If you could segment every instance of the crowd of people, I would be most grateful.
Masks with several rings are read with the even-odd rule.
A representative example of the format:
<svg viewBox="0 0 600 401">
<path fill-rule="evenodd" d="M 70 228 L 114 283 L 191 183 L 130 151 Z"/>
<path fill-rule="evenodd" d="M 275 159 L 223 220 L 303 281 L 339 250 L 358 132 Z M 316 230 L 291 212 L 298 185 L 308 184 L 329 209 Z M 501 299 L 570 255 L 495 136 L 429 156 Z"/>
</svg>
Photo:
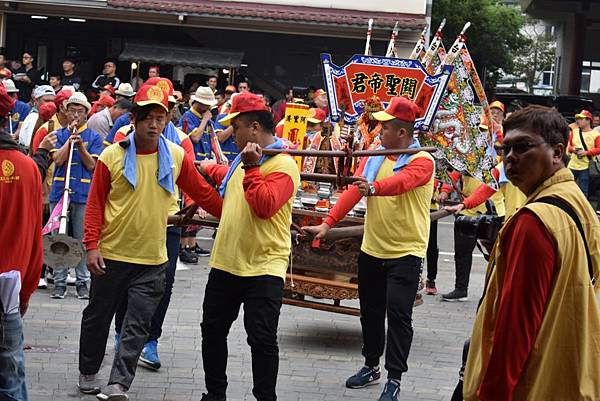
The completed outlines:
<svg viewBox="0 0 600 401">
<path fill-rule="evenodd" d="M 13 373 L 0 379 L 0 398 L 26 400 L 22 324 L 32 292 L 53 280 L 52 299 L 63 299 L 68 294 L 69 268 L 74 268 L 76 297 L 88 301 L 81 318 L 78 390 L 111 401 L 126 400 L 139 362 L 152 369 L 161 369 L 158 346 L 173 290 L 177 262 L 198 263 L 198 257 L 208 256 L 211 269 L 204 294 L 201 334 L 206 390 L 203 401 L 226 400 L 227 335 L 243 303 L 245 328 L 252 353 L 253 393 L 257 400 L 275 400 L 279 360 L 277 330 L 291 246 L 290 227 L 294 197 L 301 184 L 300 172 L 313 173 L 321 157 L 305 157 L 301 167 L 284 151 L 293 145 L 282 136 L 286 103 L 310 102 L 305 149 L 341 149 L 350 142 L 328 118 L 327 94 L 316 89 L 309 99 L 296 99 L 293 90 L 285 90 L 282 100 L 272 105 L 245 81 L 219 89 L 216 77 L 210 77 L 186 99 L 155 66 L 144 83 L 134 85 L 117 79 L 114 62 L 107 62 L 92 87 L 98 94 L 94 101 L 83 93 L 70 59 L 62 63 L 66 73 L 45 85 L 30 67 L 33 60 L 23 57 L 22 71 L 0 70 L 5 75 L 0 88 L 0 217 L 4 222 L 0 242 L 12 244 L 0 260 L 0 330 L 13 334 L 1 338 L 0 364 Z M 490 214 L 505 220 L 498 238 L 486 238 L 491 261 L 454 400 L 487 400 L 598 399 L 600 395 L 600 315 L 595 293 L 600 263 L 600 222 L 588 200 L 589 174 L 600 151 L 600 133 L 592 128 L 593 114 L 583 110 L 571 126 L 554 110 L 533 105 L 505 116 L 503 103 L 493 102 L 491 129 L 500 158 L 492 173 L 500 185 L 497 191 L 460 172 L 449 172 L 450 182 L 436 180 L 436 162 L 430 154 L 421 150 L 413 125 L 421 110 L 407 98 L 393 97 L 386 108 L 376 97 L 369 100 L 352 136 L 355 149 L 410 149 L 412 154 L 364 157 L 353 171 L 358 180 L 344 190 L 321 225 L 302 227 L 303 232 L 321 240 L 364 197 L 368 206 L 357 272 L 365 364 L 344 383 L 350 388 L 361 388 L 381 381 L 380 359 L 384 356 L 387 379 L 379 401 L 398 401 L 412 341 L 412 311 L 418 300 L 424 258 L 427 262 L 425 294 L 437 295 L 437 222 L 430 220 L 430 212 L 443 207 L 449 212 L 471 218 Z M 74 266 L 42 266 L 42 230 L 54 231 L 67 190 L 69 234 L 84 244 L 85 256 Z M 440 296 L 443 301 L 466 301 L 476 235 L 466 235 L 455 223 L 454 239 L 456 274 L 455 290 Z M 212 250 L 202 249 L 196 241 L 198 227 L 179 228 L 168 224 L 168 216 L 193 203 L 201 206 L 197 214 L 220 219 Z M 114 318 L 115 356 L 106 387 L 98 376 Z M 455 206 L 444 205 L 451 196 L 459 200 Z M 275 155 L 263 153 L 264 149 L 283 150 Z"/>
</svg>

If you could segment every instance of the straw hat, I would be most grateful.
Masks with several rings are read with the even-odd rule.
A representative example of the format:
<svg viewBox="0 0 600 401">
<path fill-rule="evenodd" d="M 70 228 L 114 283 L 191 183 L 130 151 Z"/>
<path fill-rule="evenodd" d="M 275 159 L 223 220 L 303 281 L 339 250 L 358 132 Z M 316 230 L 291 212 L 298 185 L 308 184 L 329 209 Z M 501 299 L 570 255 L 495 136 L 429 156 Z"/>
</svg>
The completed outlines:
<svg viewBox="0 0 600 401">
<path fill-rule="evenodd" d="M 191 96 L 191 100 L 194 102 L 198 102 L 211 107 L 217 104 L 217 99 L 216 101 L 213 91 L 208 87 L 198 87 L 194 95 Z"/>
</svg>

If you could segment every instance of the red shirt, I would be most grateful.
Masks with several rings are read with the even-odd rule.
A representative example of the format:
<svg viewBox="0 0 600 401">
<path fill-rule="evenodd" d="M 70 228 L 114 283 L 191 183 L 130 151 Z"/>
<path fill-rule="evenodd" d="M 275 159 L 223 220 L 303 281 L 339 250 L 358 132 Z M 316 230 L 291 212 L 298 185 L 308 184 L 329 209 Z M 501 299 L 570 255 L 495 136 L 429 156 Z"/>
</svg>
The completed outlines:
<svg viewBox="0 0 600 401">
<path fill-rule="evenodd" d="M 0 150 L 0 164 L 2 171 L 0 175 L 0 219 L 2 226 L 0 233 L 0 273 L 16 270 L 20 271 L 22 286 L 20 293 L 20 299 L 21 303 L 27 303 L 33 292 L 37 289 L 43 260 L 42 221 L 42 198 L 40 174 L 34 161 L 17 150 Z"/>
<path fill-rule="evenodd" d="M 507 262 L 502 284 L 502 291 L 497 302 L 498 311 L 494 329 L 494 342 L 488 366 L 482 377 L 482 381 L 478 391 L 478 396 L 481 401 L 519 401 L 513 399 L 514 390 L 520 379 L 530 353 L 536 340 L 545 312 L 556 271 L 556 257 L 557 247 L 553 238 L 534 212 L 524 209 L 509 224 L 502 243 L 505 256 Z"/>
</svg>

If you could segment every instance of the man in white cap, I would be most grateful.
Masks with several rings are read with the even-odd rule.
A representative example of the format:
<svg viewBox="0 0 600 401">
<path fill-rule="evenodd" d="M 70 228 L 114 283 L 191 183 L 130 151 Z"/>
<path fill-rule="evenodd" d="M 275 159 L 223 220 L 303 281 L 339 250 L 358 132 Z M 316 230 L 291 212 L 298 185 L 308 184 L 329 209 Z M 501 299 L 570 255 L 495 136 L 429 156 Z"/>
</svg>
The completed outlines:
<svg viewBox="0 0 600 401">
<path fill-rule="evenodd" d="M 70 174 L 70 178 L 69 216 L 73 229 L 73 237 L 77 239 L 83 239 L 83 223 L 87 200 L 96 161 L 103 149 L 102 137 L 87 126 L 87 115 L 92 107 L 83 93 L 75 92 L 64 102 L 67 113 L 68 121 L 67 127 L 59 129 L 56 134 L 57 138 L 56 148 L 52 152 L 55 170 L 49 198 L 52 211 L 63 196 L 66 172 L 71 144 L 74 146 Z M 90 299 L 87 284 L 91 278 L 86 265 L 85 255 L 75 269 L 76 273 L 76 291 L 79 299 Z M 53 266 L 55 287 L 51 297 L 57 299 L 61 299 L 65 297 L 67 290 L 66 282 L 69 266 Z"/>
<path fill-rule="evenodd" d="M 126 99 L 130 101 L 132 100 L 136 93 L 133 89 L 132 85 L 128 83 L 121 83 L 115 92 L 115 97 L 117 101 L 121 99 Z"/>
<path fill-rule="evenodd" d="M 9 114 L 10 116 L 9 125 L 6 131 L 12 135 L 15 139 L 19 137 L 19 133 L 23 123 L 30 111 L 30 108 L 28 104 L 22 101 L 18 100 L 18 96 L 19 90 L 11 79 L 6 79 L 2 81 L 2 82 L 8 94 L 11 98 L 15 99 L 15 103 L 12 109 Z"/>
<path fill-rule="evenodd" d="M 195 155 L 196 160 L 212 159 L 212 148 L 210 138 L 210 132 L 215 130 L 214 129 L 210 108 L 216 105 L 217 101 L 212 91 L 209 87 L 199 87 L 191 98 L 192 106 L 182 117 L 179 122 L 179 126 L 185 133 L 189 135 L 194 145 Z"/>
<path fill-rule="evenodd" d="M 23 122 L 19 135 L 19 143 L 20 143 L 27 148 L 29 148 L 34 129 L 38 119 L 38 107 L 45 103 L 53 102 L 55 97 L 55 90 L 49 85 L 42 85 L 35 88 L 33 92 L 34 104 L 32 109 Z"/>
</svg>

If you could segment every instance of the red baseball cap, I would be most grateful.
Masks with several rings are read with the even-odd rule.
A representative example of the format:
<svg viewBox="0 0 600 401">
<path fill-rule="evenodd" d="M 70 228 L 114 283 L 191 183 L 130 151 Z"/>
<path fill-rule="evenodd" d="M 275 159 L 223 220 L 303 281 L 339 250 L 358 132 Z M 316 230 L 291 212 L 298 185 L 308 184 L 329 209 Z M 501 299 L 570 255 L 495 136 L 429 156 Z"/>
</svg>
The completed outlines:
<svg viewBox="0 0 600 401">
<path fill-rule="evenodd" d="M 392 97 L 387 108 L 383 111 L 376 112 L 371 115 L 378 121 L 388 121 L 396 119 L 408 122 L 414 122 L 419 117 L 420 109 L 414 102 L 404 97 Z"/>
<path fill-rule="evenodd" d="M 324 122 L 326 118 L 326 114 L 325 111 L 319 108 L 310 108 L 308 116 L 307 121 L 314 124 L 318 124 Z"/>
<path fill-rule="evenodd" d="M 8 94 L 4 85 L 0 84 L 0 116 L 6 116 L 13 108 L 16 101 L 15 99 L 14 99 Z"/>
<path fill-rule="evenodd" d="M 143 85 L 138 91 L 134 99 L 134 103 L 139 106 L 144 106 L 153 104 L 158 105 L 164 108 L 167 112 L 169 111 L 168 102 L 168 93 L 158 86 L 156 85 Z"/>
<path fill-rule="evenodd" d="M 231 124 L 231 120 L 241 113 L 261 111 L 270 111 L 266 105 L 263 98 L 254 94 L 246 92 L 237 95 L 232 98 L 232 105 L 228 115 L 218 121 L 219 123 L 225 126 L 229 126 Z"/>
<path fill-rule="evenodd" d="M 101 89 L 108 91 L 114 96 L 115 94 L 115 89 L 111 84 L 107 84 Z"/>
<path fill-rule="evenodd" d="M 593 117 L 591 112 L 587 110 L 582 110 L 581 112 L 575 115 L 575 118 L 578 119 L 589 119 L 591 122 L 593 119 Z"/>
<path fill-rule="evenodd" d="M 167 93 L 169 97 L 173 97 L 174 89 L 172 81 L 166 78 L 160 77 L 152 77 L 147 80 L 144 84 L 145 85 L 152 85 L 160 87 L 161 89 Z M 172 102 L 176 102 L 175 98 L 173 98 Z"/>
<path fill-rule="evenodd" d="M 233 85 L 229 85 L 225 88 L 225 92 L 229 92 L 233 93 L 237 92 L 236 87 Z"/>
<path fill-rule="evenodd" d="M 38 109 L 39 117 L 45 122 L 51 119 L 54 114 L 56 113 L 57 107 L 55 103 L 51 102 L 49 102 L 42 104 Z"/>
<path fill-rule="evenodd" d="M 58 110 L 62 104 L 63 106 L 64 101 L 68 100 L 71 96 L 73 92 L 67 89 L 63 89 L 58 92 L 55 97 L 54 102 Z"/>
<path fill-rule="evenodd" d="M 112 107 L 115 103 L 116 102 L 115 99 L 110 96 L 106 95 L 102 95 L 98 100 L 96 103 L 103 105 L 107 107 Z"/>
</svg>

